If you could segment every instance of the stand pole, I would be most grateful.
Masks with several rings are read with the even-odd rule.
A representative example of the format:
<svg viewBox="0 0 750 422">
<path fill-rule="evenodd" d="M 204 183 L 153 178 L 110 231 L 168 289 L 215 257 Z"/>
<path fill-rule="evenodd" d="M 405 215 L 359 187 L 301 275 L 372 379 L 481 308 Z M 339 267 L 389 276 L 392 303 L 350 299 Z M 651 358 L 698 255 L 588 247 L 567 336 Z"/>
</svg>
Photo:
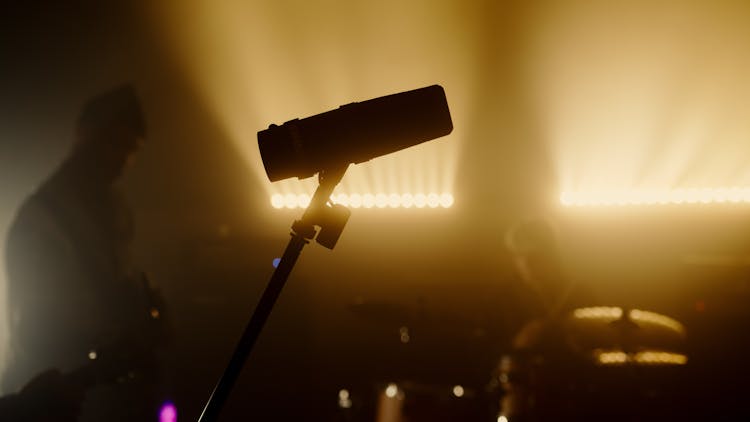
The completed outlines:
<svg viewBox="0 0 750 422">
<path fill-rule="evenodd" d="M 222 408 L 230 393 L 251 351 L 303 248 L 316 234 L 315 223 L 322 208 L 343 176 L 347 165 L 334 171 L 326 172 L 321 172 L 319 176 L 320 184 L 303 216 L 292 225 L 291 238 L 277 267 L 273 274 L 256 307 L 249 322 L 245 329 L 225 370 L 214 389 L 200 417 L 198 422 L 213 422 L 217 421 Z"/>
</svg>

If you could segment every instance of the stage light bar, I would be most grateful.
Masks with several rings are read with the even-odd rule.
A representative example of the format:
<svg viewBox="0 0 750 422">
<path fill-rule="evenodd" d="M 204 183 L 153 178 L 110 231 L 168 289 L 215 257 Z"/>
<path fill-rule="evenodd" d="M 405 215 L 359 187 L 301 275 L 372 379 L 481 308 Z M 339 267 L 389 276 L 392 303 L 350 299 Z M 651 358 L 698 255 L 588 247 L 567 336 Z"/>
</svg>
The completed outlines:
<svg viewBox="0 0 750 422">
<path fill-rule="evenodd" d="M 728 187 L 724 188 L 696 188 L 653 190 L 648 189 L 599 191 L 564 192 L 560 195 L 560 202 L 563 206 L 574 207 L 597 207 L 620 206 L 655 205 L 686 204 L 743 203 L 750 203 L 750 188 L 744 187 Z"/>
<path fill-rule="evenodd" d="M 608 351 L 604 352 L 599 352 L 597 355 L 597 360 L 599 364 L 606 365 L 616 365 L 623 364 L 627 363 L 629 359 L 627 353 L 620 351 Z"/>
<path fill-rule="evenodd" d="M 607 322 L 610 322 L 621 318 L 622 314 L 622 309 L 618 307 L 591 307 L 574 309 L 573 316 L 578 319 L 590 319 L 603 320 Z"/>
<path fill-rule="evenodd" d="M 356 193 L 350 194 L 342 194 L 331 195 L 331 202 L 342 205 L 353 208 L 450 208 L 454 203 L 454 199 L 453 195 L 448 193 L 410 194 L 411 193 L 399 194 L 393 193 L 388 195 L 383 193 L 373 194 L 369 193 L 363 194 Z M 280 209 L 285 208 L 290 209 L 305 208 L 309 205 L 311 197 L 307 194 L 288 194 L 284 195 L 280 194 L 275 194 L 270 197 L 270 202 L 273 208 Z"/>
<path fill-rule="evenodd" d="M 687 363 L 687 355 L 682 354 L 658 351 L 641 351 L 643 352 L 636 353 L 634 359 L 636 363 L 650 365 L 683 365 Z"/>
<path fill-rule="evenodd" d="M 621 350 L 610 350 L 606 351 L 598 350 L 594 352 L 596 362 L 600 365 L 623 365 L 627 364 L 660 366 L 667 365 L 685 365 L 688 359 L 686 355 L 677 353 L 655 350 L 645 350 L 634 353 L 627 353 Z"/>
</svg>

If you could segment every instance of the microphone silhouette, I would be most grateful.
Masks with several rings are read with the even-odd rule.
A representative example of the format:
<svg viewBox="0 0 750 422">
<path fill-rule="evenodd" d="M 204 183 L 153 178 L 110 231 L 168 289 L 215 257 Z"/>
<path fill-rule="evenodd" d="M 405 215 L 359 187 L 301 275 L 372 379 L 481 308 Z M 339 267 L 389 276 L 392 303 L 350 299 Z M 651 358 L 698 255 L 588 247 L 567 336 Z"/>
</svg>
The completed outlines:
<svg viewBox="0 0 750 422">
<path fill-rule="evenodd" d="M 449 134 L 453 127 L 444 90 L 439 84 L 346 105 L 333 110 L 305 118 L 291 120 L 280 126 L 272 124 L 268 129 L 258 132 L 258 142 L 262 160 L 268 177 L 272 182 L 292 177 L 304 178 L 309 177 L 320 171 L 352 163 L 356 164 Z"/>
</svg>

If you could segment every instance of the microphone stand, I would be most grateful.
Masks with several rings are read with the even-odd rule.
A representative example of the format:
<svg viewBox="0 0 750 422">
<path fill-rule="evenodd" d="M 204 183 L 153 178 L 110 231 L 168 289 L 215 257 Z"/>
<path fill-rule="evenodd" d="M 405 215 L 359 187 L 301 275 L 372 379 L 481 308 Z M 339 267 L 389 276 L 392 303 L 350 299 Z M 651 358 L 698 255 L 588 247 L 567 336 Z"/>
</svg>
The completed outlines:
<svg viewBox="0 0 750 422">
<path fill-rule="evenodd" d="M 237 345 L 229 363 L 214 389 L 200 417 L 199 422 L 216 422 L 221 410 L 231 391 L 250 353 L 304 246 L 318 234 L 315 226 L 319 226 L 321 229 L 316 241 L 329 249 L 333 249 L 351 212 L 341 205 L 327 205 L 333 191 L 341 180 L 349 164 L 347 164 L 331 170 L 319 171 L 319 185 L 301 219 L 292 224 L 291 238 Z"/>
</svg>

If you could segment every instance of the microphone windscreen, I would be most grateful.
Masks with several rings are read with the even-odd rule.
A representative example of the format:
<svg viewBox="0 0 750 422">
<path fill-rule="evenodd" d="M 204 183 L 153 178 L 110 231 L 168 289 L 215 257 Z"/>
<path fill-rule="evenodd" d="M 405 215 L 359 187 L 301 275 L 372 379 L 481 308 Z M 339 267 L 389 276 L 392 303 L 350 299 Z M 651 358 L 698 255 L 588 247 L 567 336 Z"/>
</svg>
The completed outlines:
<svg viewBox="0 0 750 422">
<path fill-rule="evenodd" d="M 302 119 L 294 119 L 280 126 L 272 125 L 267 129 L 258 133 L 259 148 L 266 172 L 271 182 L 291 177 L 306 178 L 317 172 L 352 163 L 359 163 L 449 134 L 453 127 L 445 93 L 441 86 L 433 85 L 427 87 L 381 97 L 362 102 L 347 104 L 333 110 Z"/>
</svg>

